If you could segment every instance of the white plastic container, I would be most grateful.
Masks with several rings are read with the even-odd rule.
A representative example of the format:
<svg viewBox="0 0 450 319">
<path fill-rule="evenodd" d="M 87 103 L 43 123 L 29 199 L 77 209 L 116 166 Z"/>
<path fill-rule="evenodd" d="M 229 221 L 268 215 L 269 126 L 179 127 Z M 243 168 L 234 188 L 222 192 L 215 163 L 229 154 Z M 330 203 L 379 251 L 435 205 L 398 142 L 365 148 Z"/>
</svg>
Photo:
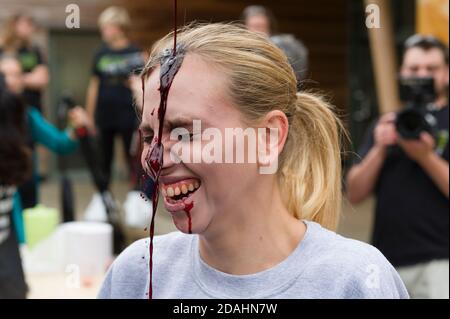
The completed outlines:
<svg viewBox="0 0 450 319">
<path fill-rule="evenodd" d="M 111 225 L 105 223 L 89 222 L 71 222 L 63 225 L 64 229 L 64 261 L 65 267 L 78 268 L 82 277 L 88 277 L 103 274 L 110 263 L 113 255 L 112 243 L 113 239 L 113 229 Z"/>
</svg>

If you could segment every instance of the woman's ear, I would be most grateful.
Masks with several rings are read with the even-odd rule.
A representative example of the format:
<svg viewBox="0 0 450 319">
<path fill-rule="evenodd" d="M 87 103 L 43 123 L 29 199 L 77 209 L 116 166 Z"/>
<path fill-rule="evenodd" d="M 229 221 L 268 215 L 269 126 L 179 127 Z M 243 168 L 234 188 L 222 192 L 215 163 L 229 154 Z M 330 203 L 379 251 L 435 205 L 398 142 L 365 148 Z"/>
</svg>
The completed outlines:
<svg viewBox="0 0 450 319">
<path fill-rule="evenodd" d="M 258 133 L 258 162 L 260 165 L 260 172 L 267 174 L 275 173 L 278 166 L 278 156 L 282 151 L 286 142 L 289 130 L 289 124 L 288 119 L 284 112 L 277 109 L 266 114 L 259 126 Z"/>
</svg>

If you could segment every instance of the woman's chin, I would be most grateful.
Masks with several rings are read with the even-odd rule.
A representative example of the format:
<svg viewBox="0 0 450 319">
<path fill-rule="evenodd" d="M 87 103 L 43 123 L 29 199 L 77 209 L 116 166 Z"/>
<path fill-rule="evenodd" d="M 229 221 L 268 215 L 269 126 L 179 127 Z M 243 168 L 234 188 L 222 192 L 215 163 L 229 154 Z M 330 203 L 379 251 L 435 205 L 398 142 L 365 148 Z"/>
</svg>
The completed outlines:
<svg viewBox="0 0 450 319">
<path fill-rule="evenodd" d="M 194 233 L 195 226 L 192 217 L 188 216 L 188 214 L 184 211 L 180 211 L 176 212 L 172 212 L 171 215 L 174 226 L 181 232 L 185 233 L 186 234 L 190 234 Z"/>
<path fill-rule="evenodd" d="M 191 217 L 191 221 L 189 221 L 189 219 L 186 213 L 186 212 L 181 211 L 173 214 L 171 214 L 172 220 L 174 225 L 177 229 L 179 231 L 186 234 L 200 234 L 204 232 L 205 228 L 205 224 L 198 221 L 200 220 L 197 218 L 193 216 L 199 216 L 193 211 L 192 210 Z"/>
</svg>

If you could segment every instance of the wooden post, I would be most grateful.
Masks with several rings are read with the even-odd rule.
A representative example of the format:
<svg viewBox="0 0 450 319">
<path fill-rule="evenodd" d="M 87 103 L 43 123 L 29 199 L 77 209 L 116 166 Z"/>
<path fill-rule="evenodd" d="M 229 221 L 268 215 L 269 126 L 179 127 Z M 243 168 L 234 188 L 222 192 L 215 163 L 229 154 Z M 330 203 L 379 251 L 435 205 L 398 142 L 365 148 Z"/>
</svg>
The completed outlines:
<svg viewBox="0 0 450 319">
<path fill-rule="evenodd" d="M 368 28 L 368 31 L 375 77 L 376 88 L 379 108 L 379 113 L 382 114 L 398 110 L 400 106 L 397 79 L 398 70 L 396 61 L 395 44 L 391 16 L 391 0 L 365 0 L 366 6 L 373 4 L 379 6 L 380 22 L 380 28 Z"/>
</svg>

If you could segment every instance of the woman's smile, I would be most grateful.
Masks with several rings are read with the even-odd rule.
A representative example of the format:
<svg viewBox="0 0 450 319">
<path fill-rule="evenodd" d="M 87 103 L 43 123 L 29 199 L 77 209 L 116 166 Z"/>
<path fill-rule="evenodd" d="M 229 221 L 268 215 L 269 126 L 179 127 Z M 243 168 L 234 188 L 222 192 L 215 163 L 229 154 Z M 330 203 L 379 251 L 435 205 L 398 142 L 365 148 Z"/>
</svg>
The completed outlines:
<svg viewBox="0 0 450 319">
<path fill-rule="evenodd" d="M 172 213 L 185 210 L 187 206 L 192 204 L 194 199 L 194 193 L 200 188 L 201 184 L 200 180 L 195 178 L 181 178 L 161 177 L 160 188 L 162 194 L 164 198 L 164 203 L 167 210 Z"/>
</svg>

